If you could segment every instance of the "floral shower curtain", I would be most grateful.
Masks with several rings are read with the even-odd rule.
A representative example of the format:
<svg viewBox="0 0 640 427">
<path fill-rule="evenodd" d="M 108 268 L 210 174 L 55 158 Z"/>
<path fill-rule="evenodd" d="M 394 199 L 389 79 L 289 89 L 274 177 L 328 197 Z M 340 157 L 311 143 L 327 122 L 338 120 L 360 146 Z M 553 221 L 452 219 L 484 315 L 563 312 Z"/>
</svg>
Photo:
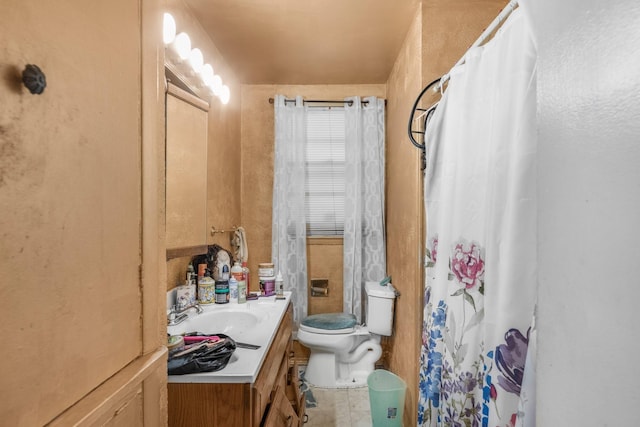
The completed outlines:
<svg viewBox="0 0 640 427">
<path fill-rule="evenodd" d="M 468 52 L 464 64 L 451 71 L 449 85 L 427 129 L 428 164 L 425 174 L 425 201 L 427 216 L 427 239 L 422 351 L 420 358 L 420 379 L 418 418 L 418 426 L 511 426 L 532 423 L 533 415 L 523 408 L 530 408 L 534 394 L 523 391 L 529 385 L 524 371 L 530 371 L 527 355 L 529 347 L 534 345 L 533 316 L 536 297 L 536 215 L 535 50 L 526 20 L 517 8 L 489 44 Z"/>
<path fill-rule="evenodd" d="M 358 97 L 346 98 L 353 102 L 345 105 L 345 216 L 344 225 L 343 290 L 344 312 L 356 315 L 358 322 L 362 321 L 363 284 L 367 281 L 381 281 L 386 276 L 386 258 L 384 224 L 384 180 L 385 158 L 384 154 L 385 118 L 385 109 L 384 100 L 373 97 L 366 98 L 364 104 Z"/>
<path fill-rule="evenodd" d="M 307 314 L 307 277 L 305 195 L 306 123 L 305 110 L 302 97 L 298 96 L 295 103 L 286 103 L 283 95 L 277 95 L 274 100 L 275 120 L 275 153 L 272 222 L 272 260 L 277 271 L 282 273 L 286 290 L 292 291 L 292 302 L 294 314 L 294 324 L 298 324 Z"/>
</svg>

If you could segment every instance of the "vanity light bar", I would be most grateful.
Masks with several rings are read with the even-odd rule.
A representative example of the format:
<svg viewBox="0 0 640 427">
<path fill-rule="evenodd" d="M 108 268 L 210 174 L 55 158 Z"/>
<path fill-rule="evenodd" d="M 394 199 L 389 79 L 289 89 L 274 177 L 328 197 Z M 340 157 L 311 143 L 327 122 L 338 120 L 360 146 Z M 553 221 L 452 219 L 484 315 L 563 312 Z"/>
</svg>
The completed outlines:
<svg viewBox="0 0 640 427">
<path fill-rule="evenodd" d="M 194 76 L 198 81 L 196 85 L 191 80 L 189 83 L 198 88 L 206 88 L 207 92 L 219 98 L 220 102 L 226 105 L 230 100 L 230 90 L 228 86 L 223 84 L 222 78 L 218 75 L 214 73 L 213 67 L 209 64 L 205 64 L 202 52 L 197 48 L 192 48 L 190 38 L 186 32 L 181 32 L 176 35 L 177 29 L 176 22 L 172 15 L 168 13 L 164 13 L 163 22 L 163 41 L 165 48 L 166 56 L 174 69 L 180 70 L 184 77 Z"/>
</svg>

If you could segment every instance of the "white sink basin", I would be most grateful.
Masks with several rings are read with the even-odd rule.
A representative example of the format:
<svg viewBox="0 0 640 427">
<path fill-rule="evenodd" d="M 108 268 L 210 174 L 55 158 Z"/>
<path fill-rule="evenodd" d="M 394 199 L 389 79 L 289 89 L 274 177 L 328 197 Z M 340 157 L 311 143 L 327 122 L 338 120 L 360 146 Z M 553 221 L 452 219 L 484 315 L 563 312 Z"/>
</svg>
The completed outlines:
<svg viewBox="0 0 640 427">
<path fill-rule="evenodd" d="M 256 380 L 259 370 L 282 319 L 285 315 L 291 296 L 291 292 L 285 292 L 286 300 L 275 300 L 275 297 L 267 297 L 241 304 L 232 301 L 227 304 L 215 304 L 203 305 L 203 313 L 197 314 L 195 309 L 188 309 L 188 318 L 175 326 L 167 326 L 167 332 L 171 335 L 179 335 L 192 332 L 198 332 L 206 334 L 224 334 L 229 336 L 237 342 L 260 346 L 256 349 L 238 347 L 226 367 L 219 371 L 182 375 L 170 375 L 167 380 L 172 383 L 251 383 Z M 168 307 L 175 303 L 175 298 L 171 299 L 169 294 L 167 302 Z"/>
<path fill-rule="evenodd" d="M 237 340 L 242 336 L 254 330 L 260 321 L 264 320 L 267 314 L 264 310 L 252 309 L 254 310 L 240 309 L 219 309 L 211 311 L 207 311 L 198 315 L 190 315 L 188 319 L 177 325 L 167 327 L 168 333 L 172 335 L 178 335 L 191 332 L 200 332 L 206 334 L 216 334 L 220 333 L 228 335 Z"/>
</svg>

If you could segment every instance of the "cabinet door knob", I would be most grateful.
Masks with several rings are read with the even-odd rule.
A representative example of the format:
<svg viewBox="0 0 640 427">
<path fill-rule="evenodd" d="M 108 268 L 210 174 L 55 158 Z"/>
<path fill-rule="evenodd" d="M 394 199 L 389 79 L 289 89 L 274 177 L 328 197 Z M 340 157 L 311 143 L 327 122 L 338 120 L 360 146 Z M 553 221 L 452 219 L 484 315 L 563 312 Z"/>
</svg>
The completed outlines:
<svg viewBox="0 0 640 427">
<path fill-rule="evenodd" d="M 33 64 L 27 64 L 22 74 L 22 80 L 23 84 L 27 87 L 31 94 L 42 94 L 46 86 L 46 79 L 45 75 L 42 71 L 37 65 Z"/>
</svg>

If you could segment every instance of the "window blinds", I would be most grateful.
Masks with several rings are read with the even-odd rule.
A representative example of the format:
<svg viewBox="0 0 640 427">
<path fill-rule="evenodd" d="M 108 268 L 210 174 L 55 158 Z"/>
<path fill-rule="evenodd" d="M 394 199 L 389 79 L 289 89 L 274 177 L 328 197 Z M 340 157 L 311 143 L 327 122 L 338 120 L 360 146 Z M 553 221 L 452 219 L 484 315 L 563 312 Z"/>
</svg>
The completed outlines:
<svg viewBox="0 0 640 427">
<path fill-rule="evenodd" d="M 307 113 L 307 139 L 306 162 L 307 170 L 305 207 L 308 236 L 329 236 L 342 235 L 344 227 L 344 206 L 345 182 L 344 178 L 345 160 L 345 141 L 344 108 L 340 107 L 330 107 L 326 108 L 308 108 Z"/>
</svg>

